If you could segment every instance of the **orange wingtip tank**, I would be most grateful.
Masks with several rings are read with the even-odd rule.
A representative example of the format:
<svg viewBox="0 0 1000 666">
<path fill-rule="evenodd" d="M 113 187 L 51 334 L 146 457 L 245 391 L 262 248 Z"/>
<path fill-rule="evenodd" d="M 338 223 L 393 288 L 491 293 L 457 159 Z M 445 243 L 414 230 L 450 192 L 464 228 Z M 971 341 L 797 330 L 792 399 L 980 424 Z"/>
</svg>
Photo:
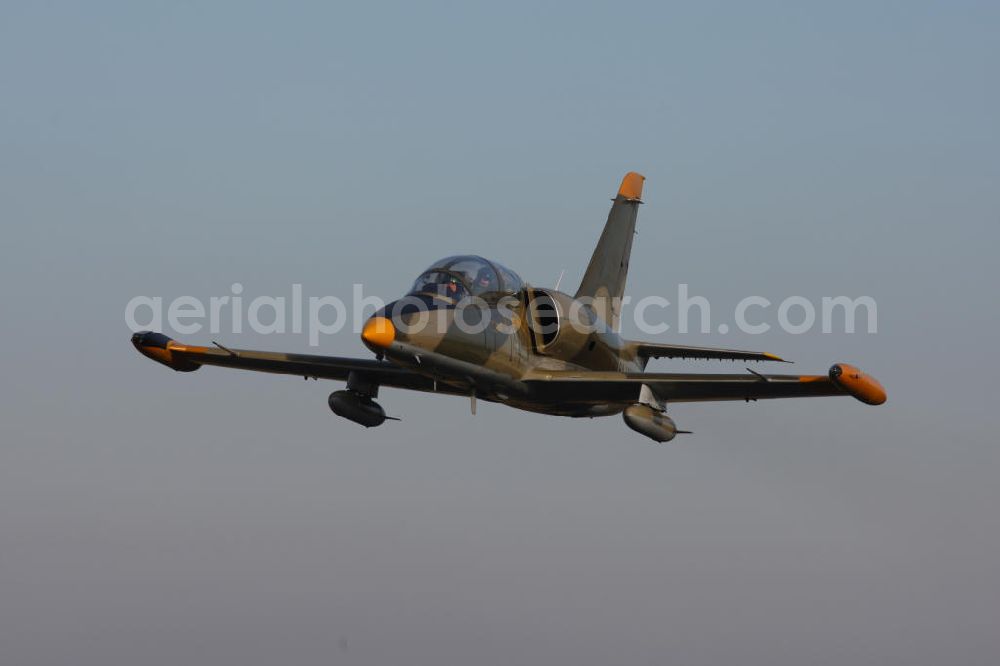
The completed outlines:
<svg viewBox="0 0 1000 666">
<path fill-rule="evenodd" d="M 190 372 L 198 369 L 200 364 L 174 355 L 174 351 L 204 350 L 204 348 L 188 347 L 180 344 L 160 333 L 145 331 L 136 333 L 132 337 L 132 343 L 140 353 L 155 361 L 180 372 Z"/>
<path fill-rule="evenodd" d="M 633 200 L 640 200 L 641 198 L 645 177 L 635 172 L 629 172 L 624 177 L 619 190 L 618 194 L 626 199 Z"/>
<path fill-rule="evenodd" d="M 879 405 L 885 403 L 887 396 L 884 387 L 874 378 L 864 373 L 856 367 L 848 364 L 841 363 L 833 365 L 830 369 L 829 376 L 832 382 L 860 401 L 870 405 Z"/>
</svg>

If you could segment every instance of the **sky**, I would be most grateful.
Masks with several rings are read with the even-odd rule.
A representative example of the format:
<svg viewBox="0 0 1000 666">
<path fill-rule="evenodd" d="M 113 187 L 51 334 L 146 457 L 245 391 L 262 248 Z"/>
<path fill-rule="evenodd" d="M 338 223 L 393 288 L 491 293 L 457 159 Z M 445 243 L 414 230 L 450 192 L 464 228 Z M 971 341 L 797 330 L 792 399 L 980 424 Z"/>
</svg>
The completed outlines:
<svg viewBox="0 0 1000 666">
<path fill-rule="evenodd" d="M 989 2 L 693 3 L 83 3 L 11 1 L 0 5 L 0 278 L 4 297 L 0 431 L 0 662 L 14 664 L 610 664 L 995 664 L 1000 658 L 1000 464 L 995 367 L 1000 206 L 1000 6 Z M 658 446 L 627 429 L 619 417 L 571 420 L 481 403 L 475 417 L 464 400 L 384 389 L 379 400 L 402 421 L 367 431 L 330 413 L 325 398 L 339 384 L 210 368 L 175 374 L 135 354 L 123 314 L 130 298 L 227 295 L 235 281 L 249 294 L 349 295 L 355 282 L 386 299 L 400 295 L 438 257 L 469 252 L 497 258 L 535 285 L 576 288 L 622 175 L 634 169 L 647 177 L 627 293 L 672 297 L 681 282 L 723 314 L 744 296 L 872 296 L 878 303 L 878 333 L 664 333 L 657 341 L 758 349 L 794 360 L 791 372 L 823 373 L 833 361 L 854 362 L 884 382 L 890 401 L 875 409 L 846 398 L 671 406 L 670 415 L 691 434 Z M 245 332 L 187 337 L 237 347 L 370 357 L 350 329 L 310 347 L 305 335 Z M 719 369 L 719 365 L 658 361 L 655 371 Z"/>
</svg>

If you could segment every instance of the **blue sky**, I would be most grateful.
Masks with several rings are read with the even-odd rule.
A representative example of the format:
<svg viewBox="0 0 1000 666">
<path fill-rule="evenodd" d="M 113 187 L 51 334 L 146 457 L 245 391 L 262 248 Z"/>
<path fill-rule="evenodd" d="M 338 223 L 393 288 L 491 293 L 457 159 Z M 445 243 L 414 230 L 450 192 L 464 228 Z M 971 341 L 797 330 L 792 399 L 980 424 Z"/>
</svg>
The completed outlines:
<svg viewBox="0 0 1000 666">
<path fill-rule="evenodd" d="M 997 656 L 998 558 L 995 344 L 1000 164 L 1000 8 L 989 2 L 770 3 L 7 3 L 0 10 L 0 270 L 9 311 L 3 319 L 5 388 L 0 410 L 0 657 L 13 663 L 388 663 L 660 663 L 667 653 L 683 663 L 992 663 Z M 385 405 L 405 420 L 367 433 L 332 416 L 324 404 L 332 385 L 212 370 L 177 376 L 135 355 L 121 314 L 132 295 L 224 295 L 237 280 L 252 294 L 284 295 L 296 281 L 309 293 L 349 295 L 353 283 L 391 299 L 437 257 L 468 251 L 495 257 L 538 285 L 578 283 L 621 175 L 630 169 L 648 176 L 628 289 L 632 295 L 674 294 L 680 281 L 724 311 L 744 296 L 871 295 L 880 305 L 877 335 L 664 335 L 678 342 L 764 349 L 794 359 L 794 371 L 822 372 L 834 361 L 854 361 L 885 381 L 890 403 L 875 410 L 848 400 L 676 406 L 672 416 L 695 435 L 665 447 L 650 447 L 615 418 L 570 422 L 483 405 L 474 419 L 462 401 L 385 391 Z M 245 335 L 223 337 L 232 346 L 305 351 L 306 338 Z M 355 335 L 325 340 L 325 354 L 368 355 Z"/>
</svg>

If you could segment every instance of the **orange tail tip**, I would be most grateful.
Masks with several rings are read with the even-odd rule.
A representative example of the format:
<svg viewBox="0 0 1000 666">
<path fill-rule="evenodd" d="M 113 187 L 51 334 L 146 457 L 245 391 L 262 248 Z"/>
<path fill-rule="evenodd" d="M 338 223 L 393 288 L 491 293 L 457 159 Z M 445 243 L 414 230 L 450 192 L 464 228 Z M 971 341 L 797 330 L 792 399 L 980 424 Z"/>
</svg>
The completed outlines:
<svg viewBox="0 0 1000 666">
<path fill-rule="evenodd" d="M 830 369 L 829 375 L 832 382 L 860 401 L 870 405 L 880 405 L 886 402 L 887 396 L 885 389 L 878 380 L 864 373 L 855 366 L 841 363 L 833 365 Z"/>
<path fill-rule="evenodd" d="M 635 172 L 628 172 L 623 179 L 618 194 L 626 199 L 633 200 L 641 200 L 643 186 L 645 178 L 644 176 Z"/>
</svg>

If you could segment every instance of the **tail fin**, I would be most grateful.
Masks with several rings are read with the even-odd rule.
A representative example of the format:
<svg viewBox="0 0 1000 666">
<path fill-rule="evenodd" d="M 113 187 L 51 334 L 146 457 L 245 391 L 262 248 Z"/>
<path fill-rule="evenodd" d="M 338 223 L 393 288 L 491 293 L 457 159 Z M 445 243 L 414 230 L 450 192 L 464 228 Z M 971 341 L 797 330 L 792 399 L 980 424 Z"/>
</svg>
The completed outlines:
<svg viewBox="0 0 1000 666">
<path fill-rule="evenodd" d="M 587 297 L 594 299 L 594 307 L 598 314 L 613 330 L 618 330 L 622 295 L 624 291 L 637 216 L 645 176 L 631 171 L 625 175 L 608 217 L 606 225 L 595 249 L 580 286 L 576 294 L 576 298 Z"/>
</svg>

